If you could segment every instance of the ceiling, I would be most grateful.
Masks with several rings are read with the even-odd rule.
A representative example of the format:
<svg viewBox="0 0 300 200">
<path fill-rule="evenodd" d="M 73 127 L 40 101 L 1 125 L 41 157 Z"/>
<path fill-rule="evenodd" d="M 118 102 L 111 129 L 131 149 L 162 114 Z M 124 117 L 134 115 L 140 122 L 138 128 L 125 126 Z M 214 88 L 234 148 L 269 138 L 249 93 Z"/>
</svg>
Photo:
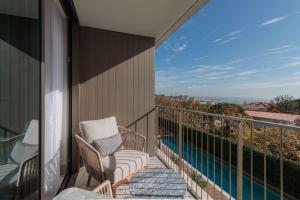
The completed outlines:
<svg viewBox="0 0 300 200">
<path fill-rule="evenodd" d="M 85 26 L 121 32 L 145 36 L 154 37 L 158 45 L 160 43 L 173 32 L 190 17 L 194 14 L 207 3 L 207 0 L 73 0 L 74 4 L 79 20 L 80 26 Z"/>
</svg>

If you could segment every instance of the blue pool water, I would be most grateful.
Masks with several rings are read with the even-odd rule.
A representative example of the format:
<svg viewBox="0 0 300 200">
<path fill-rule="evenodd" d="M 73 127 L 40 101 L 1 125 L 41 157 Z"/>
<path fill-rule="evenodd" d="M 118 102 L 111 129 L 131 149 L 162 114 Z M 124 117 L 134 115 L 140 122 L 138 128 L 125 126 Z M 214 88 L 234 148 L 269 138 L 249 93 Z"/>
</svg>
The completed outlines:
<svg viewBox="0 0 300 200">
<path fill-rule="evenodd" d="M 230 176 L 229 172 L 230 170 L 229 165 L 223 162 L 222 170 L 221 167 L 221 163 L 220 160 L 215 159 L 215 175 L 214 172 L 214 157 L 211 155 L 209 155 L 204 151 L 201 152 L 201 149 L 189 144 L 190 145 L 183 144 L 183 158 L 194 167 L 198 169 L 201 173 L 208 177 L 218 186 L 229 194 L 230 194 Z M 264 200 L 264 189 L 263 185 L 256 181 L 253 181 L 253 199 L 258 200 Z M 249 177 L 244 175 L 243 178 L 243 200 L 251 200 L 251 181 Z M 231 168 L 231 194 L 235 199 L 237 196 L 237 172 L 235 168 Z M 175 152 L 177 153 L 178 146 L 173 136 L 166 136 L 162 138 L 162 142 Z M 280 194 L 270 189 L 267 189 L 267 200 L 280 200 Z M 221 186 L 221 172 L 222 171 L 223 182 Z M 206 167 L 208 163 L 208 168 Z"/>
</svg>

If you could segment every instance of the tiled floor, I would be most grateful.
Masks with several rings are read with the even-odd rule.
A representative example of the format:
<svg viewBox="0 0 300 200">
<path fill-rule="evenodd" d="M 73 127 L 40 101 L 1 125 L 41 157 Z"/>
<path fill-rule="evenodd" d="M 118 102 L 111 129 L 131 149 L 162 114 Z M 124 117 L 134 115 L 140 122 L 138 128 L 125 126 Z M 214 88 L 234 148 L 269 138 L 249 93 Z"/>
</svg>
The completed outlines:
<svg viewBox="0 0 300 200">
<path fill-rule="evenodd" d="M 75 187 L 78 187 L 90 190 L 94 189 L 99 183 L 95 180 L 93 178 L 90 185 L 87 189 L 86 184 L 88 175 L 87 174 L 85 170 L 85 168 L 81 168 L 78 175 L 76 180 Z M 129 186 L 130 188 L 130 183 L 127 183 L 117 188 L 116 194 L 116 198 L 121 199 L 130 199 L 135 197 L 130 194 Z M 151 157 L 150 158 L 150 162 L 147 168 L 166 168 L 164 164 L 155 156 Z M 194 199 L 190 192 L 186 192 L 185 196 L 184 194 L 184 199 Z"/>
</svg>

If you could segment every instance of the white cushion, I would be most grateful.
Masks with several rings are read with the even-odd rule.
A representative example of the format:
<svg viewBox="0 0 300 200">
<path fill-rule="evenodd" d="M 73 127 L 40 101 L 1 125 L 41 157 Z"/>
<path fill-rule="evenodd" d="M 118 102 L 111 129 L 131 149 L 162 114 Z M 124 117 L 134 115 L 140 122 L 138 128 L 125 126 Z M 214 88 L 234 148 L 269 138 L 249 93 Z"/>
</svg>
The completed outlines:
<svg viewBox="0 0 300 200">
<path fill-rule="evenodd" d="M 112 184 L 116 183 L 131 175 L 136 172 L 149 163 L 149 155 L 146 153 L 134 150 L 123 150 L 118 152 L 117 152 L 109 156 L 102 158 L 102 162 L 104 169 L 106 177 L 106 178 L 110 180 Z"/>
<path fill-rule="evenodd" d="M 88 143 L 92 143 L 94 139 L 95 140 L 97 139 L 106 138 L 112 136 L 118 133 L 119 133 L 115 115 L 111 117 L 97 120 L 84 121 L 80 122 L 80 128 L 82 135 L 82 136 Z"/>
<path fill-rule="evenodd" d="M 38 145 L 39 143 L 39 121 L 37 120 L 31 120 L 29 125 L 25 133 L 25 135 L 23 139 L 23 143 L 28 144 L 34 145 Z"/>
<path fill-rule="evenodd" d="M 112 154 L 118 151 L 120 151 L 124 149 L 122 138 L 120 133 L 117 134 L 106 138 L 98 139 L 93 141 L 93 145 L 99 152 L 102 158 L 103 157 L 104 157 Z"/>
<path fill-rule="evenodd" d="M 15 177 L 16 172 L 15 174 L 14 171 L 20 166 L 15 164 L 9 163 L 8 164 L 0 165 L 0 182 L 6 178 L 11 174 L 13 178 L 14 179 L 9 178 L 9 182 L 16 182 L 17 178 L 18 177 Z"/>
<path fill-rule="evenodd" d="M 10 154 L 10 157 L 12 161 L 18 164 L 22 164 L 20 163 L 28 159 L 34 155 L 34 154 L 38 153 L 38 145 L 34 145 L 23 143 L 20 141 L 18 141 L 14 146 Z"/>
</svg>

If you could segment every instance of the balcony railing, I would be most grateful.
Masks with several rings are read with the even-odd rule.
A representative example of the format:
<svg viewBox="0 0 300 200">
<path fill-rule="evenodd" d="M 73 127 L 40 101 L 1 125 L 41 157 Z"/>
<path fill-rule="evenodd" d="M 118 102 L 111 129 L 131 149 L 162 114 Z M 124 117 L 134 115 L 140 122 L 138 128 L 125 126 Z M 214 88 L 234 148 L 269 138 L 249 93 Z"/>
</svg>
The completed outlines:
<svg viewBox="0 0 300 200">
<path fill-rule="evenodd" d="M 300 185 L 300 127 L 250 119 L 175 108 L 162 106 L 156 106 L 156 109 L 151 110 L 138 120 L 146 118 L 149 125 L 149 115 L 154 112 L 156 116 L 156 129 L 155 133 L 156 143 L 156 154 L 168 167 L 172 168 L 180 173 L 187 183 L 189 189 L 198 199 L 269 199 L 273 200 L 286 199 L 300 199 L 300 195 L 299 191 Z M 129 125 L 134 127 L 137 121 Z M 147 135 L 149 139 L 149 133 Z"/>
</svg>

